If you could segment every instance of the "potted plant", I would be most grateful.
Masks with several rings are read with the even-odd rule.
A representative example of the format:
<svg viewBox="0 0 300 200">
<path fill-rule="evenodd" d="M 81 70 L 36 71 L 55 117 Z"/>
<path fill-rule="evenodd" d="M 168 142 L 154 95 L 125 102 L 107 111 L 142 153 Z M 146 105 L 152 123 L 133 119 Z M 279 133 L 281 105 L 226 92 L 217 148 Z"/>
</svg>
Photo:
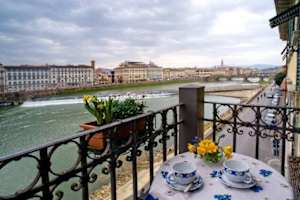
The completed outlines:
<svg viewBox="0 0 300 200">
<path fill-rule="evenodd" d="M 99 99 L 95 96 L 84 96 L 83 100 L 85 108 L 93 115 L 95 116 L 96 120 L 91 122 L 80 124 L 80 127 L 86 130 L 94 129 L 94 128 L 120 120 L 138 115 L 143 113 L 144 106 L 143 102 L 140 102 L 132 98 L 128 98 L 124 100 L 115 100 L 111 98 L 104 100 Z M 88 148 L 92 150 L 99 151 L 103 150 L 106 145 L 106 138 L 104 132 L 99 132 L 94 135 L 88 139 Z M 117 131 L 113 137 L 113 139 L 121 141 L 128 138 L 130 134 L 130 131 L 132 126 L 132 122 L 122 124 L 117 127 Z M 143 132 L 145 129 L 145 118 L 137 120 L 135 130 L 132 131 Z"/>
</svg>

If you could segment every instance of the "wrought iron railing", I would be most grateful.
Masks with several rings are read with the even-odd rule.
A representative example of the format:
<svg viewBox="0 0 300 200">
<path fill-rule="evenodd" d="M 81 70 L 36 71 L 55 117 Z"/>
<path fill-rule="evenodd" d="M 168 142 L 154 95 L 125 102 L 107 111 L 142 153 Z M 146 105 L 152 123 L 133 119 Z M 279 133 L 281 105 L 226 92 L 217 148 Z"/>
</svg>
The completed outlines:
<svg viewBox="0 0 300 200">
<path fill-rule="evenodd" d="M 286 143 L 291 142 L 293 147 L 294 135 L 300 133 L 300 127 L 297 127 L 293 122 L 295 118 L 299 117 L 300 112 L 300 108 L 285 107 L 277 106 L 250 105 L 246 104 L 239 104 L 221 103 L 204 101 L 204 103 L 212 107 L 212 115 L 202 119 L 206 122 L 212 123 L 212 139 L 215 141 L 220 132 L 227 135 L 232 135 L 233 151 L 237 152 L 237 136 L 248 135 L 255 138 L 255 158 L 259 160 L 260 143 L 263 143 L 262 139 L 268 139 L 268 138 L 277 140 L 281 142 L 281 172 L 284 176 L 285 171 L 286 153 Z M 267 112 L 271 112 L 275 114 L 275 120 L 271 121 L 265 118 Z M 295 153 L 291 147 L 291 154 Z"/>
<path fill-rule="evenodd" d="M 117 199 L 117 168 L 121 169 L 122 165 L 127 161 L 131 165 L 132 187 L 132 199 L 138 200 L 142 197 L 141 190 L 138 189 L 139 180 L 138 175 L 138 158 L 142 153 L 148 156 L 149 183 L 153 182 L 154 174 L 155 155 L 160 148 L 162 154 L 162 161 L 167 160 L 168 153 L 168 149 L 171 145 L 174 150 L 174 155 L 177 155 L 179 149 L 187 145 L 181 141 L 185 141 L 185 135 L 193 136 L 198 130 L 185 131 L 186 133 L 181 132 L 179 138 L 178 127 L 180 125 L 182 131 L 187 125 L 190 119 L 185 119 L 179 120 L 179 111 L 181 116 L 190 116 L 191 107 L 188 104 L 172 106 L 155 112 L 150 112 L 134 117 L 112 123 L 93 130 L 81 132 L 69 137 L 35 148 L 0 158 L 0 182 L 1 180 L 1 172 L 5 170 L 10 170 L 9 165 L 19 163 L 24 159 L 30 159 L 36 164 L 35 168 L 37 172 L 27 185 L 21 189 L 17 189 L 12 193 L 0 194 L 0 200 L 9 199 L 40 199 L 44 200 L 57 199 L 63 199 L 66 195 L 66 188 L 62 190 L 60 186 L 66 182 L 71 183 L 69 190 L 81 193 L 81 199 L 87 200 L 90 196 L 89 187 L 100 179 L 97 167 L 101 166 L 101 176 L 105 176 L 109 177 L 110 187 L 110 197 L 114 200 L 119 199 L 119 195 Z M 294 142 L 294 135 L 300 133 L 300 127 L 296 127 L 293 122 L 294 119 L 299 117 L 300 108 L 280 107 L 253 105 L 234 104 L 200 101 L 200 106 L 204 107 L 203 104 L 211 107 L 212 113 L 206 113 L 205 117 L 201 119 L 197 123 L 209 122 L 212 126 L 212 138 L 214 141 L 221 132 L 227 135 L 232 135 L 233 150 L 237 152 L 238 136 L 247 135 L 255 138 L 254 157 L 260 159 L 260 147 L 263 143 L 263 139 L 272 138 L 281 141 L 281 171 L 283 175 L 285 170 L 286 150 L 286 142 Z M 63 146 L 71 144 L 77 148 L 73 151 L 77 156 L 75 163 L 67 169 L 59 170 L 55 168 L 56 161 L 54 157 Z M 91 149 L 90 140 L 101 133 L 105 137 L 104 148 L 100 150 Z M 276 114 L 276 122 L 268 123 L 264 116 L 267 111 L 272 112 Z M 130 133 L 126 138 L 119 139 L 120 131 L 125 124 Z M 199 113 L 196 111 L 192 117 L 196 119 Z M 144 127 L 141 132 L 139 127 L 141 123 Z M 182 144 L 177 144 L 179 140 Z"/>
<path fill-rule="evenodd" d="M 125 159 L 120 159 L 121 155 L 125 157 L 127 161 L 131 162 L 132 168 L 132 178 L 133 186 L 132 199 L 139 199 L 138 182 L 137 157 L 146 152 L 149 154 L 149 179 L 151 184 L 154 176 L 154 158 L 155 150 L 160 146 L 162 150 L 162 160 L 166 161 L 168 153 L 168 147 L 167 140 L 172 139 L 172 145 L 174 149 L 174 154 L 178 154 L 177 145 L 178 126 L 181 122 L 178 119 L 178 109 L 180 105 L 176 105 L 156 112 L 149 112 L 138 116 L 115 122 L 111 124 L 102 126 L 93 130 L 81 132 L 75 135 L 35 148 L 6 156 L 0 158 L 0 171 L 4 168 L 15 161 L 18 162 L 23 159 L 31 159 L 36 163 L 37 173 L 27 186 L 20 190 L 12 194 L 0 194 L 0 200 L 9 199 L 40 199 L 44 200 L 57 199 L 63 199 L 64 195 L 64 191 L 59 190 L 58 186 L 69 181 L 75 182 L 69 187 L 73 191 L 81 191 L 81 199 L 85 200 L 89 199 L 89 184 L 95 183 L 98 176 L 94 169 L 99 165 L 103 165 L 102 174 L 110 176 L 111 199 L 117 199 L 117 190 L 116 169 L 121 167 Z M 57 150 L 67 144 L 72 144 L 76 146 L 77 150 L 77 160 L 73 166 L 66 170 L 58 171 L 54 169 L 53 156 Z M 105 148 L 102 150 L 92 151 L 89 146 L 90 139 L 100 132 L 106 137 Z M 131 131 L 129 137 L 121 140 L 117 138 L 119 127 L 127 123 Z M 144 132 L 137 131 L 138 121 L 144 120 Z M 77 182 L 74 178 L 80 179 Z"/>
</svg>

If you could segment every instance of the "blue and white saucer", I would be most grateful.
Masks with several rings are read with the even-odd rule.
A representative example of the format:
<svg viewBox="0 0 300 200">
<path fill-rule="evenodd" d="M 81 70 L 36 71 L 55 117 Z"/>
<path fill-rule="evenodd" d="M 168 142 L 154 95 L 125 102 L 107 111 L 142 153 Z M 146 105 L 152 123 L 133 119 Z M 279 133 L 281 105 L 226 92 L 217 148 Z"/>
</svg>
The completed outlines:
<svg viewBox="0 0 300 200">
<path fill-rule="evenodd" d="M 184 185 L 176 183 L 171 177 L 173 176 L 173 173 L 169 174 L 166 178 L 166 182 L 169 187 L 173 189 L 178 191 L 182 191 L 182 192 L 186 189 L 188 185 Z M 193 180 L 193 185 L 191 186 L 188 192 L 192 192 L 197 190 L 201 188 L 202 187 L 204 183 L 202 178 L 198 173 L 197 176 L 196 175 L 194 182 Z"/>
<path fill-rule="evenodd" d="M 225 173 L 224 173 L 219 177 L 221 182 L 225 185 L 229 187 L 241 189 L 247 189 L 252 187 L 256 185 L 256 183 L 255 179 L 250 183 L 239 182 L 238 184 L 238 182 L 234 182 L 229 180 Z"/>
</svg>

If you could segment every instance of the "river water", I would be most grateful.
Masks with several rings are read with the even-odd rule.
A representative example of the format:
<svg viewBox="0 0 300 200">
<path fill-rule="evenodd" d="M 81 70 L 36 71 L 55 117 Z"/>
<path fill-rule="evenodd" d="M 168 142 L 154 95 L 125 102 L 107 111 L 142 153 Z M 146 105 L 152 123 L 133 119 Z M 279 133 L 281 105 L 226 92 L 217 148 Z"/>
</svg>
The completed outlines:
<svg viewBox="0 0 300 200">
<path fill-rule="evenodd" d="M 46 143 L 76 133 L 79 129 L 79 124 L 85 122 L 90 121 L 95 119 L 84 109 L 81 96 L 76 95 L 72 96 L 49 97 L 26 102 L 22 105 L 17 107 L 2 109 L 0 111 L 0 157 L 9 154 Z M 108 96 L 116 96 L 116 98 L 124 98 L 131 96 L 138 98 L 143 98 L 148 110 L 157 110 L 178 103 L 178 88 L 187 84 L 174 84 L 169 85 L 150 87 L 146 87 L 135 89 L 118 90 L 101 92 L 95 92 L 90 94 L 105 98 Z M 36 172 L 36 163 L 29 159 L 22 159 L 21 161 L 12 163 L 0 170 L 0 196 L 4 194 L 9 194 L 17 189 L 22 189 L 24 185 L 28 185 L 28 181 L 32 179 Z M 52 169 L 59 171 L 66 170 L 76 159 L 76 151 L 72 145 L 66 145 L 56 151 L 52 159 Z M 75 182 L 77 179 L 73 179 L 69 182 L 58 187 L 65 191 L 65 199 L 80 199 L 79 193 L 70 192 L 70 183 Z M 224 102 L 238 103 L 240 99 L 226 97 L 206 95 L 206 100 L 210 100 Z M 228 82 L 206 83 L 205 84 L 193 83 L 207 87 L 215 87 L 235 85 L 240 85 L 240 82 Z M 102 181 L 96 183 L 91 185 L 90 190 L 97 188 Z M 211 114 L 211 108 L 206 107 L 205 114 L 207 115 Z"/>
</svg>

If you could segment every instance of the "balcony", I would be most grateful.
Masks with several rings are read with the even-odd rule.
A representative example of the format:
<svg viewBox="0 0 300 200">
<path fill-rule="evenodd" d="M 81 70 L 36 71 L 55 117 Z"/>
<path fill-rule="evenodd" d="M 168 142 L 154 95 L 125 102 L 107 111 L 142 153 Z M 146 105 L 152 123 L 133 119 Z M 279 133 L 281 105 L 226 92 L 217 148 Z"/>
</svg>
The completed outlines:
<svg viewBox="0 0 300 200">
<path fill-rule="evenodd" d="M 97 180 L 102 178 L 108 180 L 107 184 L 110 190 L 110 194 L 103 194 L 98 199 L 107 198 L 114 200 L 124 198 L 118 191 L 120 186 L 118 178 L 124 166 L 129 165 L 131 170 L 128 176 L 132 183 L 130 191 L 126 191 L 127 199 L 143 199 L 153 181 L 157 167 L 156 162 L 165 162 L 168 158 L 188 150 L 186 146 L 195 135 L 201 138 L 210 137 L 215 141 L 219 134 L 225 134 L 227 139 L 223 142 L 232 144 L 234 151 L 265 161 L 266 157 L 271 153 L 271 149 L 262 149 L 272 138 L 281 141 L 279 170 L 284 176 L 287 171 L 287 156 L 295 154 L 295 134 L 300 133 L 300 128 L 295 126 L 293 121 L 299 114 L 300 108 L 283 107 L 245 104 L 232 104 L 204 101 L 204 87 L 191 87 L 179 88 L 179 104 L 158 111 L 150 112 L 131 118 L 100 127 L 94 130 L 75 133 L 71 136 L 11 155 L 0 158 L 0 171 L 10 170 L 10 165 L 21 165 L 23 159 L 30 160 L 34 166 L 32 170 L 37 172 L 28 184 L 16 189 L 13 193 L 5 194 L 0 194 L 0 199 L 67 199 L 66 192 L 73 191 L 78 199 L 89 199 L 92 193 L 91 189 Z M 63 170 L 57 170 L 54 156 L 67 145 L 73 145 L 76 158 L 74 164 Z M 105 148 L 100 151 L 91 151 L 88 146 L 88 141 L 99 132 L 103 132 L 107 138 Z M 131 133 L 128 139 L 120 143 L 114 139 L 121 124 L 131 122 Z M 264 113 L 271 109 L 277 113 L 277 124 L 268 126 L 264 119 Z M 142 177 L 139 173 L 139 158 L 142 156 L 146 157 L 146 172 Z M 136 132 L 137 120 L 145 119 L 146 125 L 145 131 L 141 134 Z M 69 191 L 59 189 L 62 184 L 70 183 L 70 187 L 64 188 Z M 205 113 L 208 107 L 212 108 L 212 113 Z M 156 158 L 159 153 L 162 160 Z M 101 167 L 100 175 L 97 167 Z M 244 149 L 245 144 L 249 146 Z M 14 177 L 17 181 L 19 177 Z"/>
</svg>

